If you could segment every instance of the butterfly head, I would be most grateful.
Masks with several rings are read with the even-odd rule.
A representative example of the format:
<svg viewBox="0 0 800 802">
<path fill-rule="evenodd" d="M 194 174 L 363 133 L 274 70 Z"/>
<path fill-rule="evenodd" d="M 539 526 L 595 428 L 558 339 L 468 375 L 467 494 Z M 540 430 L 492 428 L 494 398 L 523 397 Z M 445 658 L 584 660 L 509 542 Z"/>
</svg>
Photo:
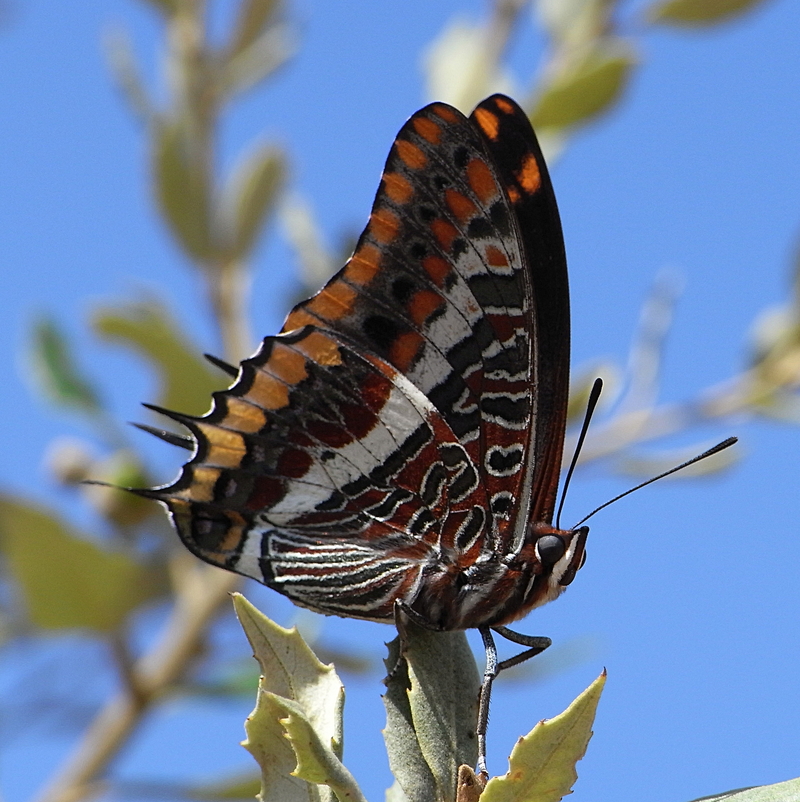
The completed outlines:
<svg viewBox="0 0 800 802">
<path fill-rule="evenodd" d="M 531 528 L 528 549 L 532 548 L 533 554 L 521 555 L 524 560 L 529 560 L 533 567 L 532 580 L 523 607 L 526 612 L 556 598 L 573 580 L 577 572 L 584 564 L 586 557 L 585 546 L 589 530 L 586 526 L 570 530 L 563 530 L 544 523 L 534 523 Z"/>
</svg>

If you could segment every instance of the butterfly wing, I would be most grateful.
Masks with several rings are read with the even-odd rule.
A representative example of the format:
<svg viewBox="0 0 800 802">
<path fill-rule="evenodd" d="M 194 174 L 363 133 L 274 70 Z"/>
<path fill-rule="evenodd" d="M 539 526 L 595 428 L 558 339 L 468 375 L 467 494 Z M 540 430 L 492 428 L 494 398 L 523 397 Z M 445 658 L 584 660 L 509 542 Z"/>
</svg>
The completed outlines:
<svg viewBox="0 0 800 802">
<path fill-rule="evenodd" d="M 524 257 L 530 295 L 529 331 L 531 354 L 532 443 L 528 453 L 521 510 L 527 512 L 522 523 L 539 522 L 551 523 L 555 507 L 565 433 L 569 383 L 570 353 L 570 308 L 566 257 L 561 224 L 554 192 L 545 161 L 528 118 L 514 101 L 502 95 L 494 95 L 481 103 L 474 111 L 471 118 L 484 135 L 494 168 L 511 202 Z"/>
<path fill-rule="evenodd" d="M 431 104 L 410 117 L 393 145 L 367 226 L 349 263 L 314 297 L 293 309 L 280 335 L 266 338 L 258 354 L 243 363 L 234 387 L 215 395 L 213 411 L 201 418 L 175 416 L 193 432 L 198 448 L 176 483 L 149 493 L 168 504 L 184 543 L 203 559 L 259 579 L 298 602 L 319 611 L 375 619 L 391 618 L 394 598 L 416 601 L 429 621 L 444 628 L 479 625 L 454 603 L 463 570 L 517 549 L 531 514 L 551 517 L 562 443 L 568 367 L 558 357 L 568 353 L 568 309 L 563 251 L 554 202 L 543 161 L 525 116 L 512 101 L 496 95 L 480 105 L 469 119 L 445 104 Z M 541 251 L 554 244 L 555 259 Z"/>
</svg>

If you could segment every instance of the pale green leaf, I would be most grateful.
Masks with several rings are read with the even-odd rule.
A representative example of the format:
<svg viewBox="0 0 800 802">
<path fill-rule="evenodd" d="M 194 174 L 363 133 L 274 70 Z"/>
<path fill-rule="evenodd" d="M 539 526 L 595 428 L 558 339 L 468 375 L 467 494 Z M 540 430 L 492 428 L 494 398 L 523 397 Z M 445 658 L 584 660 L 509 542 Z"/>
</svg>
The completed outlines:
<svg viewBox="0 0 800 802">
<path fill-rule="evenodd" d="M 272 694 L 268 694 L 275 705 L 283 711 L 285 717 L 280 720 L 286 735 L 295 753 L 297 764 L 294 775 L 310 783 L 327 786 L 333 791 L 340 802 L 366 802 L 353 776 L 341 762 L 330 746 L 322 741 L 319 732 L 312 726 L 305 711 L 297 702 Z"/>
<path fill-rule="evenodd" d="M 536 0 L 535 6 L 538 17 L 549 34 L 561 46 L 575 47 L 597 38 L 597 32 L 608 28 L 608 18 L 614 6 L 606 0 Z"/>
<path fill-rule="evenodd" d="M 0 496 L 0 542 L 11 574 L 21 591 L 29 617 L 34 625 L 46 629 L 62 629 L 83 628 L 108 633 L 118 628 L 129 614 L 157 591 L 157 574 L 124 553 L 110 551 L 78 535 L 53 513 L 23 500 Z"/>
<path fill-rule="evenodd" d="M 605 683 L 605 672 L 562 713 L 551 720 L 540 721 L 529 734 L 519 740 L 512 751 L 509 761 L 509 769 L 505 776 L 492 778 L 488 783 L 481 798 L 481 802 L 557 802 L 570 792 L 577 778 L 575 765 L 583 756 L 592 733 L 592 727 L 599 699 Z"/>
<path fill-rule="evenodd" d="M 38 321 L 33 327 L 31 349 L 31 362 L 34 375 L 44 394 L 57 404 L 85 413 L 95 415 L 100 409 L 100 403 L 96 392 L 86 378 L 81 375 L 75 364 L 66 338 L 53 320 L 44 318 Z"/>
<path fill-rule="evenodd" d="M 714 25 L 744 13 L 763 3 L 765 0 L 664 0 L 652 6 L 648 11 L 648 17 L 651 22 L 667 24 L 684 27 L 697 27 Z"/>
<path fill-rule="evenodd" d="M 281 6 L 280 0 L 240 0 L 234 31 L 229 48 L 229 52 L 235 55 L 251 45 L 262 33 L 271 21 Z"/>
<path fill-rule="evenodd" d="M 585 122 L 605 111 L 621 96 L 636 60 L 632 49 L 625 41 L 610 38 L 596 44 L 580 58 L 573 61 L 564 69 L 546 82 L 530 118 L 535 128 L 564 128 Z"/>
<path fill-rule="evenodd" d="M 413 625 L 415 631 L 408 633 L 407 646 L 405 654 L 411 687 L 408 693 L 415 730 L 424 756 L 431 769 L 442 799 L 447 800 L 454 798 L 458 767 L 462 764 L 475 765 L 477 758 L 477 740 L 475 736 L 475 727 L 480 680 L 474 657 L 463 632 L 436 633 Z"/>
<path fill-rule="evenodd" d="M 427 49 L 423 59 L 423 67 L 427 82 L 426 94 L 432 99 L 449 103 L 467 114 L 484 98 L 496 91 L 511 95 L 518 94 L 509 73 L 498 64 L 486 25 L 477 25 L 462 19 L 454 19 Z"/>
<path fill-rule="evenodd" d="M 243 161 L 234 172 L 224 194 L 220 210 L 220 217 L 225 227 L 224 236 L 228 243 L 229 254 L 233 259 L 242 260 L 248 256 L 274 210 L 286 180 L 286 164 L 283 152 L 274 145 L 261 145 Z"/>
<path fill-rule="evenodd" d="M 189 414 L 203 414 L 210 408 L 212 391 L 223 389 L 230 384 L 230 377 L 215 369 L 210 368 L 183 334 L 165 307 L 152 301 L 98 309 L 93 318 L 93 328 L 103 337 L 114 340 L 134 349 L 159 370 L 160 388 L 157 403 L 166 408 Z"/>
<path fill-rule="evenodd" d="M 409 800 L 396 778 L 391 787 L 387 789 L 385 796 L 385 802 L 409 802 Z"/>
<path fill-rule="evenodd" d="M 398 663 L 400 639 L 396 638 L 388 644 L 389 650 L 386 666 L 389 675 L 386 692 L 383 699 L 388 721 L 382 733 L 386 744 L 390 767 L 396 783 L 387 791 L 387 802 L 393 802 L 397 799 L 407 802 L 430 802 L 437 799 L 437 792 L 435 778 L 423 755 L 415 730 L 408 696 L 409 684 L 407 662 Z"/>
<path fill-rule="evenodd" d="M 156 195 L 163 216 L 176 239 L 190 257 L 200 261 L 206 261 L 214 254 L 211 225 L 212 219 L 208 167 L 199 145 L 188 133 L 188 127 L 181 119 L 161 119 L 152 125 L 153 147 L 153 171 Z"/>
<path fill-rule="evenodd" d="M 728 802 L 800 802 L 800 778 L 766 786 L 737 789 L 716 795 L 708 796 L 693 800 L 693 802 Z"/>
<path fill-rule="evenodd" d="M 219 78 L 220 84 L 229 97 L 253 87 L 284 65 L 293 55 L 297 47 L 296 39 L 287 23 L 273 23 L 262 34 L 246 47 L 222 61 Z"/>
<path fill-rule="evenodd" d="M 285 701 L 298 705 L 291 708 L 293 714 L 304 719 L 319 741 L 340 761 L 342 753 L 342 713 L 344 701 L 344 689 L 333 668 L 320 663 L 295 629 L 284 629 L 268 619 L 239 594 L 234 594 L 234 607 L 262 671 L 256 708 L 246 723 L 247 740 L 243 744 L 253 755 L 261 767 L 263 784 L 262 802 L 293 802 L 297 800 L 319 800 L 325 802 L 333 797 L 327 787 L 309 785 L 295 775 L 298 758 L 285 735 L 286 729 L 280 721 L 288 716 Z"/>
<path fill-rule="evenodd" d="M 384 699 L 387 710 L 387 726 L 384 732 L 391 768 L 410 802 L 454 799 L 458 768 L 462 764 L 474 765 L 477 759 L 477 742 L 475 736 L 478 692 L 480 681 L 474 659 L 463 632 L 436 633 L 408 622 L 405 628 L 405 668 L 402 664 L 394 671 Z M 390 661 L 397 648 L 396 643 L 390 653 Z"/>
</svg>

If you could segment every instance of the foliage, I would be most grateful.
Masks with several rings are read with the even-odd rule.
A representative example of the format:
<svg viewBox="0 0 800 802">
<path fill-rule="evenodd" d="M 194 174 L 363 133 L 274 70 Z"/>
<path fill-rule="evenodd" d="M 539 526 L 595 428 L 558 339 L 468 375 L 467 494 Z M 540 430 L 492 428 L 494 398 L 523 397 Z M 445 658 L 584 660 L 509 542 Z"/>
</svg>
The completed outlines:
<svg viewBox="0 0 800 802">
<path fill-rule="evenodd" d="M 102 392 L 93 387 L 56 322 L 42 317 L 31 333 L 31 366 L 43 396 L 87 421 L 104 454 L 97 458 L 90 444 L 58 443 L 49 464 L 64 485 L 80 492 L 97 517 L 96 532 L 79 532 L 60 515 L 26 498 L 0 497 L 0 545 L 14 594 L 3 610 L 8 638 L 43 638 L 54 630 L 82 630 L 111 644 L 122 686 L 86 729 L 79 748 L 41 796 L 48 802 L 79 799 L 95 794 L 114 757 L 134 735 L 146 715 L 179 687 L 190 693 L 193 671 L 207 656 L 209 629 L 226 609 L 237 580 L 182 553 L 161 514 L 145 501 L 106 487 L 79 484 L 87 478 L 125 487 L 149 484 L 145 459 L 131 448 L 125 431 L 106 410 Z M 163 22 L 169 99 L 160 107 L 143 84 L 131 44 L 123 34 L 110 41 L 109 57 L 123 91 L 146 127 L 154 199 L 164 224 L 204 288 L 227 360 L 234 363 L 247 354 L 252 340 L 246 312 L 252 253 L 282 203 L 289 236 L 313 286 L 333 261 L 320 247 L 311 212 L 301 203 L 285 203 L 289 156 L 275 143 L 259 142 L 246 149 L 228 175 L 220 177 L 217 163 L 219 131 L 230 102 L 270 78 L 289 61 L 296 44 L 287 9 L 276 0 L 238 0 L 230 29 L 221 43 L 212 43 L 204 4 L 193 0 L 147 0 Z M 399 663 L 396 643 L 390 655 L 385 738 L 396 782 L 386 797 L 395 802 L 431 800 L 556 800 L 567 794 L 576 778 L 574 766 L 586 747 L 604 678 L 599 679 L 558 718 L 538 724 L 514 749 L 508 774 L 486 784 L 472 773 L 477 670 L 462 633 L 438 635 L 412 629 L 407 651 Z M 539 0 L 535 5 L 549 49 L 541 69 L 518 86 L 503 62 L 511 36 L 523 23 L 527 0 L 495 0 L 482 23 L 453 22 L 429 47 L 425 72 L 432 93 L 468 111 L 484 96 L 500 89 L 521 98 L 552 157 L 577 130 L 613 110 L 637 70 L 644 66 L 634 22 L 624 17 L 622 3 L 605 0 Z M 256 709 L 248 721 L 246 746 L 258 760 L 265 783 L 261 799 L 362 799 L 354 780 L 342 763 L 342 687 L 332 668 L 322 665 L 297 635 L 272 624 L 241 597 L 233 603 L 262 670 Z M 633 375 L 617 413 L 604 421 L 583 458 L 614 457 L 631 470 L 629 447 L 649 438 L 691 428 L 702 421 L 745 412 L 797 423 L 800 418 L 800 293 L 761 319 L 751 361 L 738 376 L 679 407 L 658 406 L 655 390 L 664 331 L 658 326 L 672 302 L 668 289 L 655 291 L 636 348 L 647 369 Z M 226 379 L 207 367 L 196 344 L 164 302 L 147 299 L 96 309 L 92 323 L 95 335 L 136 351 L 159 379 L 159 405 L 200 414 Z M 639 26 L 709 27 L 758 4 L 752 0 L 660 0 L 648 8 Z M 171 612 L 152 650 L 137 655 L 128 629 L 132 618 L 155 598 L 168 598 Z M 714 796 L 746 802 L 799 798 L 799 781 Z M 181 791 L 189 797 L 232 798 L 252 791 L 252 777 Z M 594 375 L 576 379 L 570 410 L 580 409 Z"/>
</svg>

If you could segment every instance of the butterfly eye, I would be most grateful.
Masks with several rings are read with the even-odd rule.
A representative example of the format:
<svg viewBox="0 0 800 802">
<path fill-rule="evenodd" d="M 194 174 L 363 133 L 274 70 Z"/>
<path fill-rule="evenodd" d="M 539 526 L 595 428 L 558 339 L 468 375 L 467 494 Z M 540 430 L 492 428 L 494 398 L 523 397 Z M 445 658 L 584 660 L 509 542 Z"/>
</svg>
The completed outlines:
<svg viewBox="0 0 800 802">
<path fill-rule="evenodd" d="M 536 554 L 542 564 L 547 565 L 554 565 L 564 554 L 566 550 L 566 545 L 564 541 L 560 536 L 551 534 L 540 537 L 536 543 Z"/>
</svg>

